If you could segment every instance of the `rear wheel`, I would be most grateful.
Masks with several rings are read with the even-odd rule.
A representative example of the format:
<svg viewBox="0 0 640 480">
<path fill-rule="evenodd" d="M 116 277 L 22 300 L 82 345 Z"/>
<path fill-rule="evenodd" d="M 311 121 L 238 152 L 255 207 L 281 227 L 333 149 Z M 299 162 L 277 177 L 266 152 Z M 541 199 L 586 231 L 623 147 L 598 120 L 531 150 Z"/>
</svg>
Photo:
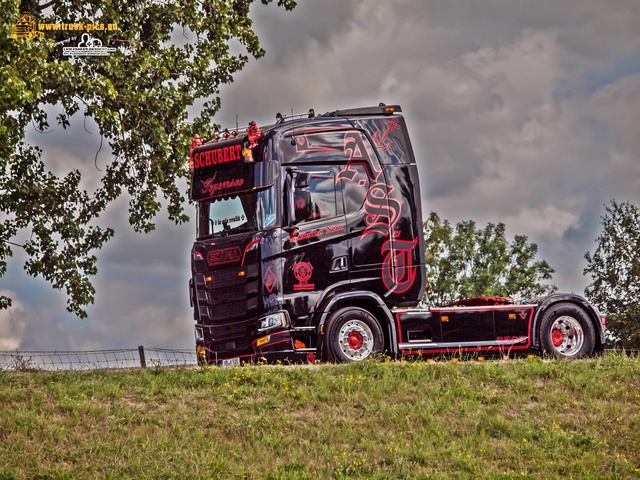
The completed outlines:
<svg viewBox="0 0 640 480">
<path fill-rule="evenodd" d="M 593 354 L 595 343 L 595 332 L 591 321 L 585 311 L 576 305 L 569 303 L 560 303 L 553 306 L 544 314 L 540 331 L 542 345 L 546 353 L 558 358 L 579 358 Z"/>
<path fill-rule="evenodd" d="M 375 351 L 381 351 L 383 347 L 383 333 L 379 323 L 371 313 L 359 307 L 347 307 L 337 311 L 330 316 L 327 322 L 325 332 L 324 348 L 329 360 L 343 363 L 361 361 L 367 359 Z"/>
</svg>

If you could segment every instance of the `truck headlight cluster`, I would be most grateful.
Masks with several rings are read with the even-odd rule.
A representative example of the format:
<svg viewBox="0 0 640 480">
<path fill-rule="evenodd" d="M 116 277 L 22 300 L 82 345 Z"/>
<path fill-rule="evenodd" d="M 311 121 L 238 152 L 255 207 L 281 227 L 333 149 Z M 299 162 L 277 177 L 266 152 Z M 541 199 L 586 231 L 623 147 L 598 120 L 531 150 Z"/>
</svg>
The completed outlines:
<svg viewBox="0 0 640 480">
<path fill-rule="evenodd" d="M 288 326 L 288 321 L 286 315 L 282 312 L 272 314 L 268 315 L 260 319 L 258 325 L 258 332 L 262 332 L 273 328 L 280 327 L 284 327 Z"/>
</svg>

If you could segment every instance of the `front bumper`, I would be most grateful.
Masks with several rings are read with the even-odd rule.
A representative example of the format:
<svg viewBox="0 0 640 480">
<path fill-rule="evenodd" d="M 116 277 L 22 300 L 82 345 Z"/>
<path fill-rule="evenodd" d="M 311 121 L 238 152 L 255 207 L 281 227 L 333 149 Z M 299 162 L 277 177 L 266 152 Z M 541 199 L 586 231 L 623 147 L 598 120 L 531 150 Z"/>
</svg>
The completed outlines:
<svg viewBox="0 0 640 480">
<path fill-rule="evenodd" d="M 249 348 L 235 349 L 224 349 L 216 348 L 216 344 L 207 340 L 205 336 L 202 340 L 198 341 L 196 347 L 199 363 L 220 364 L 227 360 L 238 358 L 241 364 L 274 363 L 280 362 L 299 363 L 315 363 L 317 356 L 317 349 L 308 347 L 308 345 L 299 339 L 294 338 L 290 329 L 286 329 L 261 335 L 251 341 Z"/>
<path fill-rule="evenodd" d="M 281 310 L 257 317 L 227 318 L 221 321 L 208 319 L 202 323 L 196 324 L 196 345 L 205 347 L 207 362 L 214 362 L 220 359 L 252 357 L 257 354 L 255 346 L 256 340 L 261 339 L 268 333 L 288 328 L 290 324 L 287 314 Z M 268 343 L 261 340 L 258 346 Z M 201 351 L 198 358 L 202 357 Z"/>
</svg>

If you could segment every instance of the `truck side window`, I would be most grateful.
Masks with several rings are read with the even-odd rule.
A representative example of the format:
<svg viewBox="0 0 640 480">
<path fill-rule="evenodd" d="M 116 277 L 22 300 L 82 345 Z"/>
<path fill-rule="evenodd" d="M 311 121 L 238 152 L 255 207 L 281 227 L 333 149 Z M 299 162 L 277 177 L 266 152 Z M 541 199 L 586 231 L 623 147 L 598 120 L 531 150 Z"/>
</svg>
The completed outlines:
<svg viewBox="0 0 640 480">
<path fill-rule="evenodd" d="M 329 172 L 324 172 L 320 173 L 312 173 L 307 187 L 297 187 L 294 192 L 294 201 L 295 223 L 297 223 L 333 217 L 337 215 L 336 202 L 335 182 L 333 174 Z"/>
<path fill-rule="evenodd" d="M 356 172 L 351 179 L 349 175 L 342 177 L 338 177 L 343 190 L 344 208 L 346 214 L 358 212 L 363 206 L 370 184 L 365 168 L 361 165 L 351 165 L 349 168 L 356 171 Z"/>
</svg>

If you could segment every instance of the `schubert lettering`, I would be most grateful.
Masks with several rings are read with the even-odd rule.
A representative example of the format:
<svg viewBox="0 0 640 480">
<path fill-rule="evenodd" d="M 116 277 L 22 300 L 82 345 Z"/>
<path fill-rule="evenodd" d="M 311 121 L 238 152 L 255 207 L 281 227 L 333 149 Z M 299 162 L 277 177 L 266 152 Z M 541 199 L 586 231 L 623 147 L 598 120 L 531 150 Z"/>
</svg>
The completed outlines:
<svg viewBox="0 0 640 480">
<path fill-rule="evenodd" d="M 194 169 L 196 170 L 229 162 L 233 162 L 242 160 L 242 148 L 240 144 L 236 144 L 216 149 L 209 150 L 202 152 L 197 152 L 193 154 Z"/>
</svg>

